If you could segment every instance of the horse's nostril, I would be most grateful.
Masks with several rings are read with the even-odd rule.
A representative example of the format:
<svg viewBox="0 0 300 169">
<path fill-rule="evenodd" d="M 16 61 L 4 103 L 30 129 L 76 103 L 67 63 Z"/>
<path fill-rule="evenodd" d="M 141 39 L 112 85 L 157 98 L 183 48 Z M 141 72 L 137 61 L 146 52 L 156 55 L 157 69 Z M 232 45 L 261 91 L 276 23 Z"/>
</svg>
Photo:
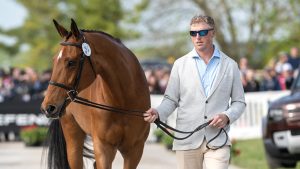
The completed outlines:
<svg viewBox="0 0 300 169">
<path fill-rule="evenodd" d="M 48 113 L 53 113 L 55 111 L 56 107 L 52 105 L 48 105 L 46 109 Z"/>
</svg>

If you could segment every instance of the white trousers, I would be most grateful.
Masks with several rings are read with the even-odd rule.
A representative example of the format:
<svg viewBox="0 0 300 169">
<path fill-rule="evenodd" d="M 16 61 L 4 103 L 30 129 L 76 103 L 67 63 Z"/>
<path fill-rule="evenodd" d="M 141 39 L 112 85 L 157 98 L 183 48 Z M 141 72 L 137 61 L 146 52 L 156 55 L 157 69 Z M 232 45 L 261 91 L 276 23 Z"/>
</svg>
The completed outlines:
<svg viewBox="0 0 300 169">
<path fill-rule="evenodd" d="M 215 150 L 207 149 L 206 146 L 207 141 L 204 138 L 204 140 L 200 147 L 196 149 L 192 150 L 178 151 L 176 151 L 177 165 L 177 169 L 228 169 L 230 156 L 230 146 L 226 145 L 223 147 L 219 149 Z"/>
</svg>

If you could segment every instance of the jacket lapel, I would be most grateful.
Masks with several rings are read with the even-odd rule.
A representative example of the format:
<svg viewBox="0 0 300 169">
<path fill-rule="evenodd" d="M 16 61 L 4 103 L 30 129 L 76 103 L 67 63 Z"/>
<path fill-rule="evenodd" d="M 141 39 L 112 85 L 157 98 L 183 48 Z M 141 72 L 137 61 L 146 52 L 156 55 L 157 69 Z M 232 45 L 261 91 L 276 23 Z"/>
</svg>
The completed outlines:
<svg viewBox="0 0 300 169">
<path fill-rule="evenodd" d="M 221 52 L 221 56 L 220 67 L 218 72 L 216 76 L 211 89 L 209 94 L 207 98 L 209 98 L 214 92 L 218 86 L 219 84 L 222 80 L 226 72 L 227 67 L 228 65 L 227 56 L 225 55 Z"/>
</svg>

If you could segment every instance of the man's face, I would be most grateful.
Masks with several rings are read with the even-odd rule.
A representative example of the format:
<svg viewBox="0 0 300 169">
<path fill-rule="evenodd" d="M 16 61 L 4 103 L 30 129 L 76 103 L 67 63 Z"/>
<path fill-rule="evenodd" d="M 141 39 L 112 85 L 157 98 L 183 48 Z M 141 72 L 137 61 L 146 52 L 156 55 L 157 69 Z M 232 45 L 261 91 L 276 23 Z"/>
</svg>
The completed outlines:
<svg viewBox="0 0 300 169">
<path fill-rule="evenodd" d="M 213 44 L 214 30 L 211 30 L 213 28 L 204 22 L 200 22 L 202 23 L 199 23 L 191 25 L 190 30 L 191 31 L 198 31 L 205 30 L 209 30 L 211 31 L 208 31 L 207 35 L 201 36 L 197 32 L 196 36 L 191 36 L 191 37 L 193 44 L 197 51 L 204 51 L 210 48 L 212 45 Z"/>
<path fill-rule="evenodd" d="M 290 53 L 292 57 L 296 58 L 297 57 L 299 53 L 298 48 L 294 47 L 293 48 L 292 46 L 291 51 Z"/>
</svg>

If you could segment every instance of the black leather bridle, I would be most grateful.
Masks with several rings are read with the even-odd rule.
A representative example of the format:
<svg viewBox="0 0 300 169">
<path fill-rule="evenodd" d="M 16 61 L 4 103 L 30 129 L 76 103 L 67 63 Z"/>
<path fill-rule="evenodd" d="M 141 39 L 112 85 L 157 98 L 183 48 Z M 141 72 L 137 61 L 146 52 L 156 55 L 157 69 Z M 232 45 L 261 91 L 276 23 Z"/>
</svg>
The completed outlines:
<svg viewBox="0 0 300 169">
<path fill-rule="evenodd" d="M 85 58 L 88 58 L 88 60 L 91 66 L 94 73 L 95 77 L 97 76 L 91 60 L 91 56 L 87 56 L 83 51 L 79 62 L 79 68 L 77 72 L 76 78 L 72 87 L 67 86 L 64 84 L 52 81 L 49 81 L 49 84 L 67 90 L 67 98 L 65 98 L 64 102 L 61 108 L 59 113 L 58 118 L 62 116 L 62 113 L 66 107 L 69 101 L 96 108 L 113 112 L 118 113 L 126 114 L 127 115 L 136 116 L 144 118 L 143 112 L 144 114 L 145 112 L 146 111 L 138 110 L 130 110 L 119 108 L 114 107 L 98 103 L 93 102 L 86 99 L 78 96 L 78 91 L 77 91 L 79 84 L 83 68 L 83 66 Z M 183 140 L 188 138 L 196 132 L 199 131 L 209 125 L 211 121 L 209 121 L 199 126 L 195 129 L 192 131 L 181 131 L 174 128 L 161 121 L 158 117 L 154 123 L 162 130 L 168 135 L 173 138 L 179 140 Z M 226 131 L 225 131 L 223 127 L 217 134 L 216 136 L 211 139 L 207 141 L 206 147 L 209 149 L 215 150 L 221 148 L 226 145 L 226 144 L 228 140 L 228 135 Z M 226 136 L 226 140 L 225 141 L 222 145 L 214 147 L 213 148 L 208 146 L 208 144 L 217 138 L 222 132 L 223 131 L 224 132 Z M 82 42 L 72 43 L 74 42 L 61 42 L 60 44 L 64 46 L 73 46 L 79 48 L 83 50 L 82 44 L 86 43 L 87 44 L 88 44 L 82 32 L 81 31 L 80 35 L 82 38 Z M 171 130 L 178 133 L 186 134 L 186 136 L 182 137 L 177 137 L 168 130 Z"/>
</svg>

